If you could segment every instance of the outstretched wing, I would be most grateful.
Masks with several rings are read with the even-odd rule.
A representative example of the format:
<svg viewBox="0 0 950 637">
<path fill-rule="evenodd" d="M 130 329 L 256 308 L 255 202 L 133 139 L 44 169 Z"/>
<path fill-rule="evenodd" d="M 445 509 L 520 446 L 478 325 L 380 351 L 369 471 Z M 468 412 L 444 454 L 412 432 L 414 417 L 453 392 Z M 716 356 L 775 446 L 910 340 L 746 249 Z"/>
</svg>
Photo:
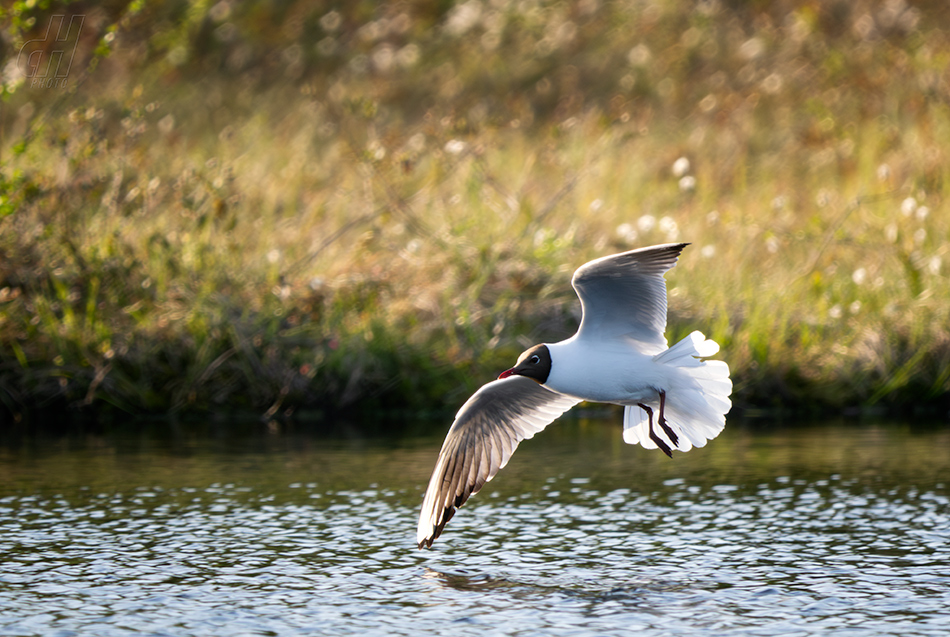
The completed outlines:
<svg viewBox="0 0 950 637">
<path fill-rule="evenodd" d="M 667 348 L 665 336 L 667 313 L 666 281 L 662 275 L 674 266 L 686 243 L 653 246 L 608 256 L 591 261 L 578 268 L 572 279 L 572 284 L 582 304 L 583 316 L 578 332 L 578 337 L 593 340 L 624 338 L 632 339 L 642 344 L 644 353 L 657 353 Z"/>
<path fill-rule="evenodd" d="M 417 537 L 419 548 L 430 547 L 459 507 L 505 466 L 521 440 L 531 437 L 580 401 L 546 389 L 533 380 L 520 376 L 512 376 L 483 385 L 460 409 L 446 437 L 426 492 L 418 524 Z"/>
</svg>

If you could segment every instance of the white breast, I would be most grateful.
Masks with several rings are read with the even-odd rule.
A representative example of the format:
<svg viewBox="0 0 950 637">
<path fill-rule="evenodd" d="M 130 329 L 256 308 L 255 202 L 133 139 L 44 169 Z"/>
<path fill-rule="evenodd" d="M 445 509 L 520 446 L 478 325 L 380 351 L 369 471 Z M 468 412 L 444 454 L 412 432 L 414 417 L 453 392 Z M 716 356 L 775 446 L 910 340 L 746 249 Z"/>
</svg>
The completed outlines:
<svg viewBox="0 0 950 637">
<path fill-rule="evenodd" d="M 552 360 L 551 370 L 545 386 L 550 389 L 582 400 L 620 404 L 635 404 L 642 401 L 657 399 L 657 389 L 663 389 L 666 381 L 664 369 L 653 361 L 653 356 L 641 353 L 633 345 L 627 346 L 616 340 L 604 343 L 584 341 L 573 337 L 559 343 L 547 344 Z"/>
</svg>

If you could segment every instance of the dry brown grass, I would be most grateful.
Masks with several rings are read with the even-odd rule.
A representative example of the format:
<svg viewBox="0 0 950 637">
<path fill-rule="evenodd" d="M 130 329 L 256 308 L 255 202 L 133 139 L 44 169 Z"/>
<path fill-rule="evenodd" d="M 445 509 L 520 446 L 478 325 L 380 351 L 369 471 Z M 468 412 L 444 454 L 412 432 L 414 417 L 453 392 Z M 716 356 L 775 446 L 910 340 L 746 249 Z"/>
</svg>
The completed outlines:
<svg viewBox="0 0 950 637">
<path fill-rule="evenodd" d="M 264 1 L 167 22 L 147 9 L 124 20 L 112 52 L 73 94 L 57 99 L 21 86 L 3 105 L 3 217 L 0 221 L 0 396 L 13 413 L 40 404 L 113 405 L 129 412 L 237 408 L 273 416 L 302 407 L 455 405 L 529 342 L 560 338 L 574 329 L 577 307 L 568 282 L 574 268 L 590 258 L 636 246 L 679 239 L 693 243 L 670 276 L 671 339 L 699 328 L 721 343 L 736 380 L 736 404 L 811 407 L 944 401 L 948 390 L 947 175 L 950 123 L 945 14 L 938 5 L 863 2 L 823 9 L 807 2 L 779 3 L 767 10 L 721 3 L 465 3 L 440 13 L 420 5 L 384 4 L 371 14 L 338 10 L 339 25 L 295 2 L 283 11 Z M 216 40 L 202 29 L 229 32 Z"/>
</svg>

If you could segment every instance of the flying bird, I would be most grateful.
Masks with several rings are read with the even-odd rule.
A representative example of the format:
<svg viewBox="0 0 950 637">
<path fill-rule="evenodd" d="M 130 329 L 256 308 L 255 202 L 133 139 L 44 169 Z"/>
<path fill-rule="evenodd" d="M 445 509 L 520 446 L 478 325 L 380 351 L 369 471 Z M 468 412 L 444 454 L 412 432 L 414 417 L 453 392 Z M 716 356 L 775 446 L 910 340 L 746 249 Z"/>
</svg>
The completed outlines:
<svg viewBox="0 0 950 637">
<path fill-rule="evenodd" d="M 519 442 L 534 435 L 582 400 L 623 405 L 623 441 L 662 451 L 671 458 L 673 449 L 685 452 L 717 436 L 724 427 L 732 386 L 726 362 L 706 359 L 718 353 L 719 345 L 696 330 L 670 348 L 666 340 L 667 302 L 665 273 L 674 266 L 686 243 L 646 247 L 596 259 L 579 267 L 571 281 L 582 305 L 582 319 L 576 333 L 564 341 L 534 345 L 519 356 L 516 365 L 476 391 L 459 410 L 447 434 L 425 494 L 417 529 L 418 548 L 430 547 L 457 510 L 472 495 L 476 493 L 506 465 Z"/>
</svg>

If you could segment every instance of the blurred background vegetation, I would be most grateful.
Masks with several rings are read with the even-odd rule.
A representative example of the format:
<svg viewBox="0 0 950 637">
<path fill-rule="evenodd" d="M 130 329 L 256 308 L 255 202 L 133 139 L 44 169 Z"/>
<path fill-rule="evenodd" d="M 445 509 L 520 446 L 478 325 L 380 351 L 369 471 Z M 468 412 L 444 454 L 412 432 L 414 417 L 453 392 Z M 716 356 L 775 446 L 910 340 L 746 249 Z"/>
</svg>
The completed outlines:
<svg viewBox="0 0 950 637">
<path fill-rule="evenodd" d="M 250 413 L 267 419 L 350 410 L 447 410 L 509 365 L 526 344 L 563 339 L 575 329 L 579 308 L 568 281 L 576 266 L 604 254 L 666 241 L 692 242 L 670 275 L 670 341 L 698 328 L 719 342 L 735 378 L 736 408 L 778 408 L 815 413 L 865 409 L 947 410 L 950 393 L 948 152 L 950 147 L 950 20 L 945 0 L 511 0 L 336 2 L 277 0 L 59 2 L 32 0 L 5 4 L 2 10 L 2 100 L 0 115 L 0 405 L 14 422 L 33 412 L 120 414 Z M 62 58 L 72 60 L 65 78 L 43 70 Z"/>
</svg>

